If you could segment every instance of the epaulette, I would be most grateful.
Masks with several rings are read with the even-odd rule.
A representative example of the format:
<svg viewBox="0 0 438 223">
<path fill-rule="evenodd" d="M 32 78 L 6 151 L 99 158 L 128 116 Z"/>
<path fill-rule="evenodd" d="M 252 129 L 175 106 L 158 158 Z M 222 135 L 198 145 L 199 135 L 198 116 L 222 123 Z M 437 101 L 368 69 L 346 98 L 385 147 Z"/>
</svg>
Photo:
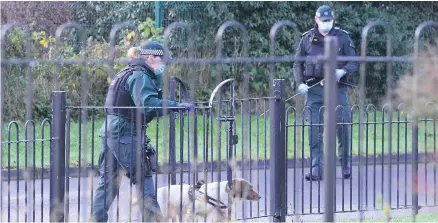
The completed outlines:
<svg viewBox="0 0 438 223">
<path fill-rule="evenodd" d="M 350 34 L 346 31 L 338 27 L 335 27 L 336 30 L 341 31 L 348 35 Z"/>
<path fill-rule="evenodd" d="M 302 36 L 303 37 L 310 32 L 314 30 L 314 28 L 311 28 L 311 29 L 303 33 Z"/>
</svg>

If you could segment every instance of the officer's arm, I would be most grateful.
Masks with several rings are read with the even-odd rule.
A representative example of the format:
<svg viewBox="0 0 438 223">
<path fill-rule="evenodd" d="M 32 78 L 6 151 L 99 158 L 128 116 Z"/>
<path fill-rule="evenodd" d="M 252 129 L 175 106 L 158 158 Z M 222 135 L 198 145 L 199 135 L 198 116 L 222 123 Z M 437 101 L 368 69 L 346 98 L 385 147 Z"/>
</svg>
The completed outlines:
<svg viewBox="0 0 438 223">
<path fill-rule="evenodd" d="M 354 43 L 353 42 L 349 36 L 350 35 L 346 35 L 345 41 L 343 42 L 343 46 L 345 53 L 346 56 L 356 56 Z M 358 70 L 358 62 L 352 61 L 348 61 L 344 68 L 347 72 L 346 76 L 347 75 L 350 74 Z"/>
<path fill-rule="evenodd" d="M 134 74 L 129 77 L 127 81 L 125 86 L 130 92 L 136 107 L 144 107 L 144 110 L 142 110 L 142 113 L 147 115 L 156 117 L 164 115 L 163 108 L 150 108 L 153 107 L 161 107 L 165 105 L 165 103 L 167 107 L 176 107 L 178 103 L 174 101 L 168 100 L 163 100 L 158 97 L 158 93 L 151 79 L 148 75 L 141 72 L 134 72 Z M 167 109 L 167 113 L 171 111 L 171 109 Z"/>
<path fill-rule="evenodd" d="M 297 86 L 303 83 L 303 77 L 304 63 L 301 61 L 295 61 L 293 65 L 294 78 Z M 304 38 L 305 37 L 301 38 L 298 48 L 297 47 L 295 57 L 300 57 L 305 55 L 304 44 Z"/>
</svg>

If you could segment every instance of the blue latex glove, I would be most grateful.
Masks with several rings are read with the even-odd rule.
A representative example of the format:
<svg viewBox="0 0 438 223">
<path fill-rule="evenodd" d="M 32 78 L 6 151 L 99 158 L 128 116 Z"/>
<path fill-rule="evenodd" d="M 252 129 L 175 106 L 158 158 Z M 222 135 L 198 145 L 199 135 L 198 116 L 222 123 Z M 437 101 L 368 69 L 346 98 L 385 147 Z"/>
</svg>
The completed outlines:
<svg viewBox="0 0 438 223">
<path fill-rule="evenodd" d="M 304 84 L 300 84 L 298 87 L 298 92 L 303 95 L 303 94 L 307 94 L 309 88 L 306 84 L 302 83 Z"/>
<path fill-rule="evenodd" d="M 194 111 L 196 107 L 195 106 L 195 105 L 188 103 L 180 103 L 179 102 L 178 107 L 182 107 L 185 109 L 183 110 L 190 111 Z"/>
</svg>

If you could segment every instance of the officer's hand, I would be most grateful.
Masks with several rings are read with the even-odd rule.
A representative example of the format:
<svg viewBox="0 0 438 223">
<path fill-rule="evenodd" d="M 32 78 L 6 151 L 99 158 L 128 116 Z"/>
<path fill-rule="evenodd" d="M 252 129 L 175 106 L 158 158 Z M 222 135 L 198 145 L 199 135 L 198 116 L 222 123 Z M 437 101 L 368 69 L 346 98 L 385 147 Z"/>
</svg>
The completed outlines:
<svg viewBox="0 0 438 223">
<path fill-rule="evenodd" d="M 300 94 L 305 94 L 307 93 L 309 88 L 306 84 L 303 83 L 298 86 L 298 90 Z"/>
<path fill-rule="evenodd" d="M 338 83 L 340 80 L 345 74 L 346 73 L 344 69 L 336 69 L 336 74 L 335 72 L 337 81 Z"/>
<path fill-rule="evenodd" d="M 180 103 L 179 102 L 178 107 L 182 107 L 185 109 L 183 110 L 190 111 L 194 111 L 195 109 L 195 105 L 188 103 Z"/>
</svg>

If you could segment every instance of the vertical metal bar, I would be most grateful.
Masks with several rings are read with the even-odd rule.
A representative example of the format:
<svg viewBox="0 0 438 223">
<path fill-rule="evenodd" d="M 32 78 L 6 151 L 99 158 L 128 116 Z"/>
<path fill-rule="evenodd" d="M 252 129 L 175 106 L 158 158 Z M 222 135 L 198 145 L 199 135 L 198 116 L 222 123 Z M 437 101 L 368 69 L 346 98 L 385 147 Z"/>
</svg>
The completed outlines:
<svg viewBox="0 0 438 223">
<path fill-rule="evenodd" d="M 66 97 L 65 92 L 61 91 L 54 91 L 52 94 L 52 117 L 53 123 L 52 127 L 53 135 L 54 140 L 51 148 L 50 179 L 50 220 L 51 222 L 55 221 L 60 222 L 64 221 L 64 205 L 65 173 L 65 134 L 66 112 L 65 108 L 66 102 Z"/>
<path fill-rule="evenodd" d="M 179 135 L 180 137 L 180 195 L 182 195 L 182 189 L 184 170 L 184 115 L 183 111 L 179 111 L 180 131 Z M 180 196 L 180 204 L 179 209 L 180 207 L 180 213 L 182 213 L 182 196 Z M 178 220 L 182 221 L 182 217 L 180 214 L 180 219 Z"/>
<path fill-rule="evenodd" d="M 301 193 L 300 191 L 301 197 L 301 214 L 304 214 L 304 200 L 305 202 L 304 195 L 304 163 L 305 159 L 304 152 L 304 137 L 305 123 L 304 118 L 301 119 L 302 124 L 301 122 L 302 129 L 301 140 L 302 145 L 301 146 L 301 169 Z M 309 106 L 303 109 L 302 116 L 303 118 L 305 115 L 306 109 L 307 108 L 308 108 L 309 113 L 310 111 L 309 117 L 312 117 L 312 111 Z M 310 126 L 309 127 L 310 129 Z"/>
<path fill-rule="evenodd" d="M 294 110 L 294 121 L 293 125 L 294 131 L 293 138 L 294 148 L 293 155 L 294 159 L 293 170 L 293 177 L 294 175 L 293 182 L 293 205 L 294 215 L 296 215 L 298 210 L 297 205 L 296 198 L 298 197 L 297 194 L 297 178 L 296 180 L 297 171 L 296 171 L 298 159 L 297 156 L 297 119 L 296 110 Z M 318 207 L 318 212 L 320 212 L 320 204 Z"/>
<path fill-rule="evenodd" d="M 273 88 L 270 95 L 275 99 L 271 99 L 270 124 L 270 146 L 271 150 L 270 163 L 270 179 L 271 185 L 270 189 L 271 199 L 270 207 L 274 222 L 284 222 L 286 215 L 286 197 L 284 196 L 286 185 L 285 186 L 286 167 L 285 158 L 284 160 L 285 152 L 285 110 L 284 87 L 284 79 L 273 79 Z"/>
<path fill-rule="evenodd" d="M 78 133 L 78 175 L 81 176 L 81 165 L 82 159 L 81 161 L 82 145 L 82 133 L 83 129 L 82 126 L 82 122 L 83 120 L 81 115 L 82 113 L 83 108 L 79 108 L 78 118 L 79 122 Z M 80 181 L 81 183 L 81 177 L 78 177 L 78 181 L 77 184 L 78 188 L 77 193 L 78 197 L 77 212 L 77 221 L 80 222 L 80 215 L 81 211 L 80 207 L 81 201 L 80 197 L 81 193 L 81 186 Z"/>
<path fill-rule="evenodd" d="M 413 122 L 412 127 L 412 210 L 413 208 L 412 213 L 414 217 L 418 214 L 418 124 L 416 118 Z"/>
<path fill-rule="evenodd" d="M 434 132 L 433 135 L 433 139 L 434 155 L 434 159 L 438 159 L 436 151 L 436 123 L 437 117 L 435 113 L 434 115 L 433 128 Z M 437 192 L 436 175 L 436 169 L 437 165 L 434 165 L 434 175 L 433 173 L 434 179 L 434 204 L 436 207 L 437 203 Z M 436 162 L 438 162 L 437 160 Z"/>
<path fill-rule="evenodd" d="M 169 161 L 170 167 L 169 180 L 171 185 L 175 185 L 176 183 L 176 153 L 175 146 L 176 148 L 176 143 L 175 138 L 176 140 L 175 134 L 176 136 L 175 127 L 175 114 L 174 112 L 170 112 L 169 117 Z M 174 77 L 173 76 L 170 80 L 170 100 L 174 101 L 175 99 L 176 81 Z"/>
<path fill-rule="evenodd" d="M 361 182 L 363 176 L 362 175 L 361 168 L 362 170 L 362 159 L 361 161 L 362 155 L 362 150 L 361 143 L 362 137 L 361 139 L 362 134 L 360 134 L 361 132 L 361 117 L 359 114 L 358 120 L 359 126 L 358 145 L 358 185 L 360 185 L 364 182 Z M 362 191 L 360 190 L 358 190 L 358 211 L 360 212 L 362 208 L 361 205 L 363 201 L 361 195 L 363 195 Z M 353 109 L 356 105 L 351 109 L 351 122 L 354 122 L 354 109 Z M 353 137 L 354 125 L 352 123 L 351 128 L 351 136 L 350 138 L 352 141 Z M 350 150 L 350 154 L 353 154 L 352 151 L 353 150 Z M 353 144 L 352 142 L 350 148 L 352 148 Z M 352 166 L 350 162 L 350 167 Z M 350 194 L 350 198 L 351 196 L 353 194 Z M 359 111 L 360 113 L 360 109 L 359 107 Z"/>
<path fill-rule="evenodd" d="M 25 212 L 24 214 L 25 222 L 27 222 L 28 208 L 28 178 L 30 174 L 29 168 L 28 165 L 28 152 L 29 144 L 28 129 L 28 125 L 30 122 L 30 120 L 27 120 L 25 126 L 25 148 L 26 146 L 25 153 L 25 165 L 24 169 L 25 175 L 24 180 L 25 180 L 24 184 L 25 188 Z"/>
<path fill-rule="evenodd" d="M 264 203 L 265 215 L 267 215 L 267 189 L 266 191 L 267 185 L 267 164 L 266 166 L 267 160 L 267 117 L 268 116 L 264 115 L 264 177 L 265 181 L 264 184 L 265 192 L 264 197 L 265 201 Z M 266 104 L 267 100 L 265 98 L 264 103 L 264 110 L 265 114 L 267 110 L 266 108 Z"/>
<path fill-rule="evenodd" d="M 376 138 L 377 132 L 377 124 L 376 109 L 374 109 L 374 126 L 373 143 L 374 152 L 373 159 L 373 207 L 375 210 L 376 206 L 376 174 L 376 156 L 377 142 Z"/>
<path fill-rule="evenodd" d="M 382 139 L 381 143 L 382 148 L 381 153 L 381 180 L 380 182 L 381 186 L 382 204 L 382 208 L 384 211 L 386 198 L 385 196 L 386 194 L 384 189 L 385 187 L 385 174 L 384 170 L 385 150 L 385 136 L 384 138 L 385 132 L 385 127 L 384 129 L 385 123 L 385 111 L 383 106 L 382 113 L 382 119 L 381 123 L 382 131 L 381 135 Z"/>
<path fill-rule="evenodd" d="M 359 185 L 361 185 L 360 183 L 362 174 L 361 171 L 361 153 L 362 149 L 360 144 L 359 145 L 358 147 L 359 155 L 358 178 Z M 353 209 L 352 205 L 353 189 L 353 181 L 352 177 L 349 178 L 350 186 L 350 211 L 354 210 Z M 352 149 L 353 145 L 352 140 L 351 143 L 349 147 L 350 158 L 352 158 L 351 157 L 353 153 Z M 350 136 L 350 140 L 354 139 L 353 138 L 353 126 L 351 127 Z M 354 111 L 350 110 L 351 114 L 351 119 L 353 122 L 353 112 Z M 350 159 L 350 164 L 351 169 L 352 167 L 352 159 Z M 361 200 L 359 195 L 358 204 L 362 204 L 360 202 Z M 342 125 L 342 128 L 344 128 L 344 125 Z M 344 123 L 344 118 L 342 118 L 343 120 Z M 358 144 L 359 143 L 361 142 L 359 140 Z M 344 107 L 343 111 L 344 113 L 344 109 L 345 109 Z M 360 119 L 359 117 L 359 121 L 360 123 Z M 336 200 L 335 198 L 335 202 L 336 204 Z M 336 211 L 336 207 L 335 205 L 335 209 Z M 344 115 L 341 116 L 344 117 Z M 342 179 L 344 179 L 343 176 Z"/>
<path fill-rule="evenodd" d="M 11 122 L 8 126 L 8 180 L 7 185 L 8 185 L 7 189 L 8 193 L 8 222 L 12 221 L 9 219 L 11 218 L 10 215 L 11 214 L 10 211 L 11 210 L 10 203 L 11 198 L 10 194 L 10 190 L 11 172 L 11 142 L 11 135 L 10 131 Z"/>
<path fill-rule="evenodd" d="M 67 130 L 66 139 L 66 161 L 65 166 L 66 170 L 65 185 L 65 207 L 64 207 L 66 215 L 64 220 L 66 221 L 64 222 L 69 222 L 69 192 L 70 186 L 69 182 L 70 174 L 69 176 L 70 162 L 70 143 L 71 123 L 71 109 L 67 109 L 66 114 L 66 126 Z"/>
<path fill-rule="evenodd" d="M 156 22 L 155 26 L 158 28 L 163 26 L 163 2 L 160 1 L 156 1 L 155 4 L 155 22 Z"/>
<path fill-rule="evenodd" d="M 325 72 L 324 103 L 326 110 L 324 120 L 325 125 L 323 131 L 327 134 L 324 138 L 325 151 L 324 154 L 324 175 L 325 203 L 324 222 L 334 222 L 334 210 L 332 209 L 335 205 L 335 197 L 334 197 L 336 173 L 336 156 L 330 148 L 336 148 L 336 118 L 337 92 L 338 90 L 336 84 L 335 76 L 331 74 L 335 72 L 338 44 L 337 39 L 332 37 L 325 37 Z"/>
<path fill-rule="evenodd" d="M 12 221 L 11 220 L 11 211 L 10 213 L 11 207 L 11 199 L 10 192 L 11 188 L 10 184 L 11 178 L 11 128 L 12 124 L 15 124 L 17 128 L 17 133 L 18 131 L 18 126 L 16 122 L 13 121 L 9 123 L 8 128 L 8 167 L 8 206 L 8 222 Z M 17 140 L 18 142 L 18 139 Z M 17 155 L 18 157 L 18 154 Z"/>
<path fill-rule="evenodd" d="M 257 136 L 256 134 L 257 149 L 256 153 L 257 159 L 256 165 L 257 171 L 257 190 L 260 191 L 260 176 L 259 167 L 260 155 L 259 157 L 260 151 L 259 152 L 260 146 L 260 114 L 259 108 L 260 110 L 260 100 L 257 100 L 256 103 L 256 113 L 257 115 L 256 120 Z M 256 216 L 260 217 L 260 200 L 258 200 L 257 203 L 257 211 L 258 215 Z"/>
<path fill-rule="evenodd" d="M 19 184 L 20 174 L 19 176 L 20 170 L 20 164 L 19 159 L 20 161 L 19 140 L 19 128 L 17 123 L 16 125 L 17 129 L 16 134 L 16 170 L 17 170 L 16 175 L 16 187 L 17 205 L 16 209 L 17 208 L 16 212 L 17 216 L 17 221 L 19 221 L 19 209 L 20 211 L 19 204 Z"/>
<path fill-rule="evenodd" d="M 396 194 L 397 193 L 396 197 L 397 201 L 397 210 L 399 207 L 399 193 L 400 171 L 399 167 L 400 161 L 400 106 L 399 106 L 397 114 L 397 190 Z"/>
<path fill-rule="evenodd" d="M 33 175 L 32 194 L 32 222 L 35 222 L 36 213 L 35 209 L 36 203 L 35 205 L 36 192 L 35 188 L 36 184 L 36 135 L 35 124 L 34 122 L 33 137 L 33 146 L 32 144 L 33 150 L 32 162 L 33 164 Z M 41 157 L 42 160 L 45 157 Z M 1 160 L 0 163 L 1 165 Z M 1 190 L 1 187 L 0 189 Z"/>
<path fill-rule="evenodd" d="M 309 213 L 312 213 L 312 209 L 313 191 L 313 180 L 310 180 L 309 185 L 310 183 L 309 198 L 310 196 L 309 203 Z M 309 127 L 307 128 L 311 129 L 314 128 L 314 126 L 319 124 L 319 121 L 323 121 L 319 119 L 316 120 L 319 120 L 315 123 L 313 123 L 313 118 L 310 118 L 309 121 Z M 309 146 L 310 154 L 310 161 L 312 164 L 313 156 L 313 151 L 311 146 Z M 309 134 L 309 141 L 311 142 L 313 141 L 313 137 L 316 137 L 312 134 Z M 312 173 L 313 169 L 312 165 L 311 163 L 310 172 L 313 175 Z M 311 112 L 309 113 L 316 112 L 318 111 L 316 111 L 311 109 Z M 319 111 L 317 115 L 319 116 L 320 114 L 320 112 Z M 313 115 L 308 116 L 311 117 L 313 117 Z M 319 130 L 319 125 L 318 127 L 318 132 Z M 311 131 L 313 130 L 309 130 Z M 318 174 L 320 174 L 319 172 Z"/>
<path fill-rule="evenodd" d="M 52 130 L 52 124 L 50 120 L 49 119 L 45 119 L 42 123 L 42 127 L 41 134 L 43 140 L 45 138 L 45 123 L 49 123 L 50 124 L 49 127 L 50 134 L 49 135 L 50 140 L 49 147 L 50 149 L 52 147 L 54 138 L 53 139 Z M 44 186 L 44 181 L 42 180 L 40 181 L 40 189 L 41 195 L 40 193 L 41 198 L 40 209 L 41 209 L 40 218 L 41 222 L 43 222 L 44 210 L 44 189 L 43 184 Z M 45 142 L 43 141 L 41 143 L 41 180 L 44 177 L 44 160 Z"/>
<path fill-rule="evenodd" d="M 368 148 L 369 142 L 368 138 L 369 134 L 369 111 L 367 106 L 366 115 L 366 137 L 365 135 L 366 146 L 365 167 L 365 194 L 366 200 L 365 204 L 367 210 L 368 208 L 368 158 L 369 150 L 368 152 L 369 146 Z"/>
<path fill-rule="evenodd" d="M 244 178 L 245 178 L 244 162 L 245 158 L 245 118 L 245 113 L 244 108 L 245 104 L 245 100 L 240 100 L 241 104 L 240 108 L 241 114 L 241 133 L 242 137 L 241 148 L 241 177 Z M 242 219 L 244 219 L 244 204 L 243 201 L 241 206 L 243 211 L 242 212 Z"/>
<path fill-rule="evenodd" d="M 92 124 L 91 131 L 91 170 L 95 169 L 94 168 L 94 155 L 95 149 L 94 145 L 95 145 L 94 139 L 95 135 L 94 136 L 95 126 L 95 109 L 92 109 L 91 120 Z M 94 197 L 94 184 L 92 183 L 90 193 L 91 191 L 90 199 L 91 197 L 90 213 L 93 213 Z M 91 171 L 90 176 L 90 182 L 94 182 L 93 181 L 94 175 Z M 101 149 L 103 149 L 102 147 Z"/>
<path fill-rule="evenodd" d="M 428 196 L 428 192 L 427 194 L 428 188 L 427 190 L 428 183 L 427 166 L 428 162 L 427 145 L 427 133 L 428 135 L 427 126 L 428 118 L 426 115 L 425 119 L 424 124 L 425 131 L 424 129 L 424 153 L 426 161 L 425 159 L 424 163 L 425 179 L 424 187 L 425 199 L 425 206 L 427 206 Z"/>
<path fill-rule="evenodd" d="M 4 125 L 3 120 L 4 112 L 3 114 L 4 104 L 4 96 L 5 88 L 4 84 L 6 80 L 5 78 L 6 74 L 5 69 L 5 65 L 1 64 L 0 83 L 0 128 L 2 132 L 0 136 L 0 166 L 3 167 L 3 133 Z M 0 55 L 2 62 L 5 58 L 6 39 L 6 34 L 5 30 L 2 29 L 1 38 L 1 55 Z M 2 198 L 3 198 L 3 182 L 1 182 L 0 185 L 0 194 Z M 0 210 L 3 210 L 3 199 L 1 199 L 0 200 Z M 0 181 L 3 181 L 3 175 L 1 170 L 0 173 Z M 0 222 L 3 222 L 3 214 L 0 214 Z"/>
<path fill-rule="evenodd" d="M 249 178 L 251 184 L 252 182 L 252 161 L 252 125 L 252 119 L 251 114 L 252 113 L 248 112 L 249 118 L 249 135 L 248 133 L 249 141 Z M 252 218 L 252 202 L 250 202 L 250 216 L 248 217 Z M 249 111 L 253 110 L 252 109 L 252 106 L 251 99 L 249 99 Z M 284 157 L 287 157 L 287 153 L 286 153 Z M 285 168 L 287 168 L 286 166 Z M 286 212 L 285 214 L 287 214 Z M 286 149 L 286 146 L 285 147 Z M 286 182 L 285 183 L 286 185 Z M 286 197 L 287 199 L 287 196 Z"/>
</svg>

